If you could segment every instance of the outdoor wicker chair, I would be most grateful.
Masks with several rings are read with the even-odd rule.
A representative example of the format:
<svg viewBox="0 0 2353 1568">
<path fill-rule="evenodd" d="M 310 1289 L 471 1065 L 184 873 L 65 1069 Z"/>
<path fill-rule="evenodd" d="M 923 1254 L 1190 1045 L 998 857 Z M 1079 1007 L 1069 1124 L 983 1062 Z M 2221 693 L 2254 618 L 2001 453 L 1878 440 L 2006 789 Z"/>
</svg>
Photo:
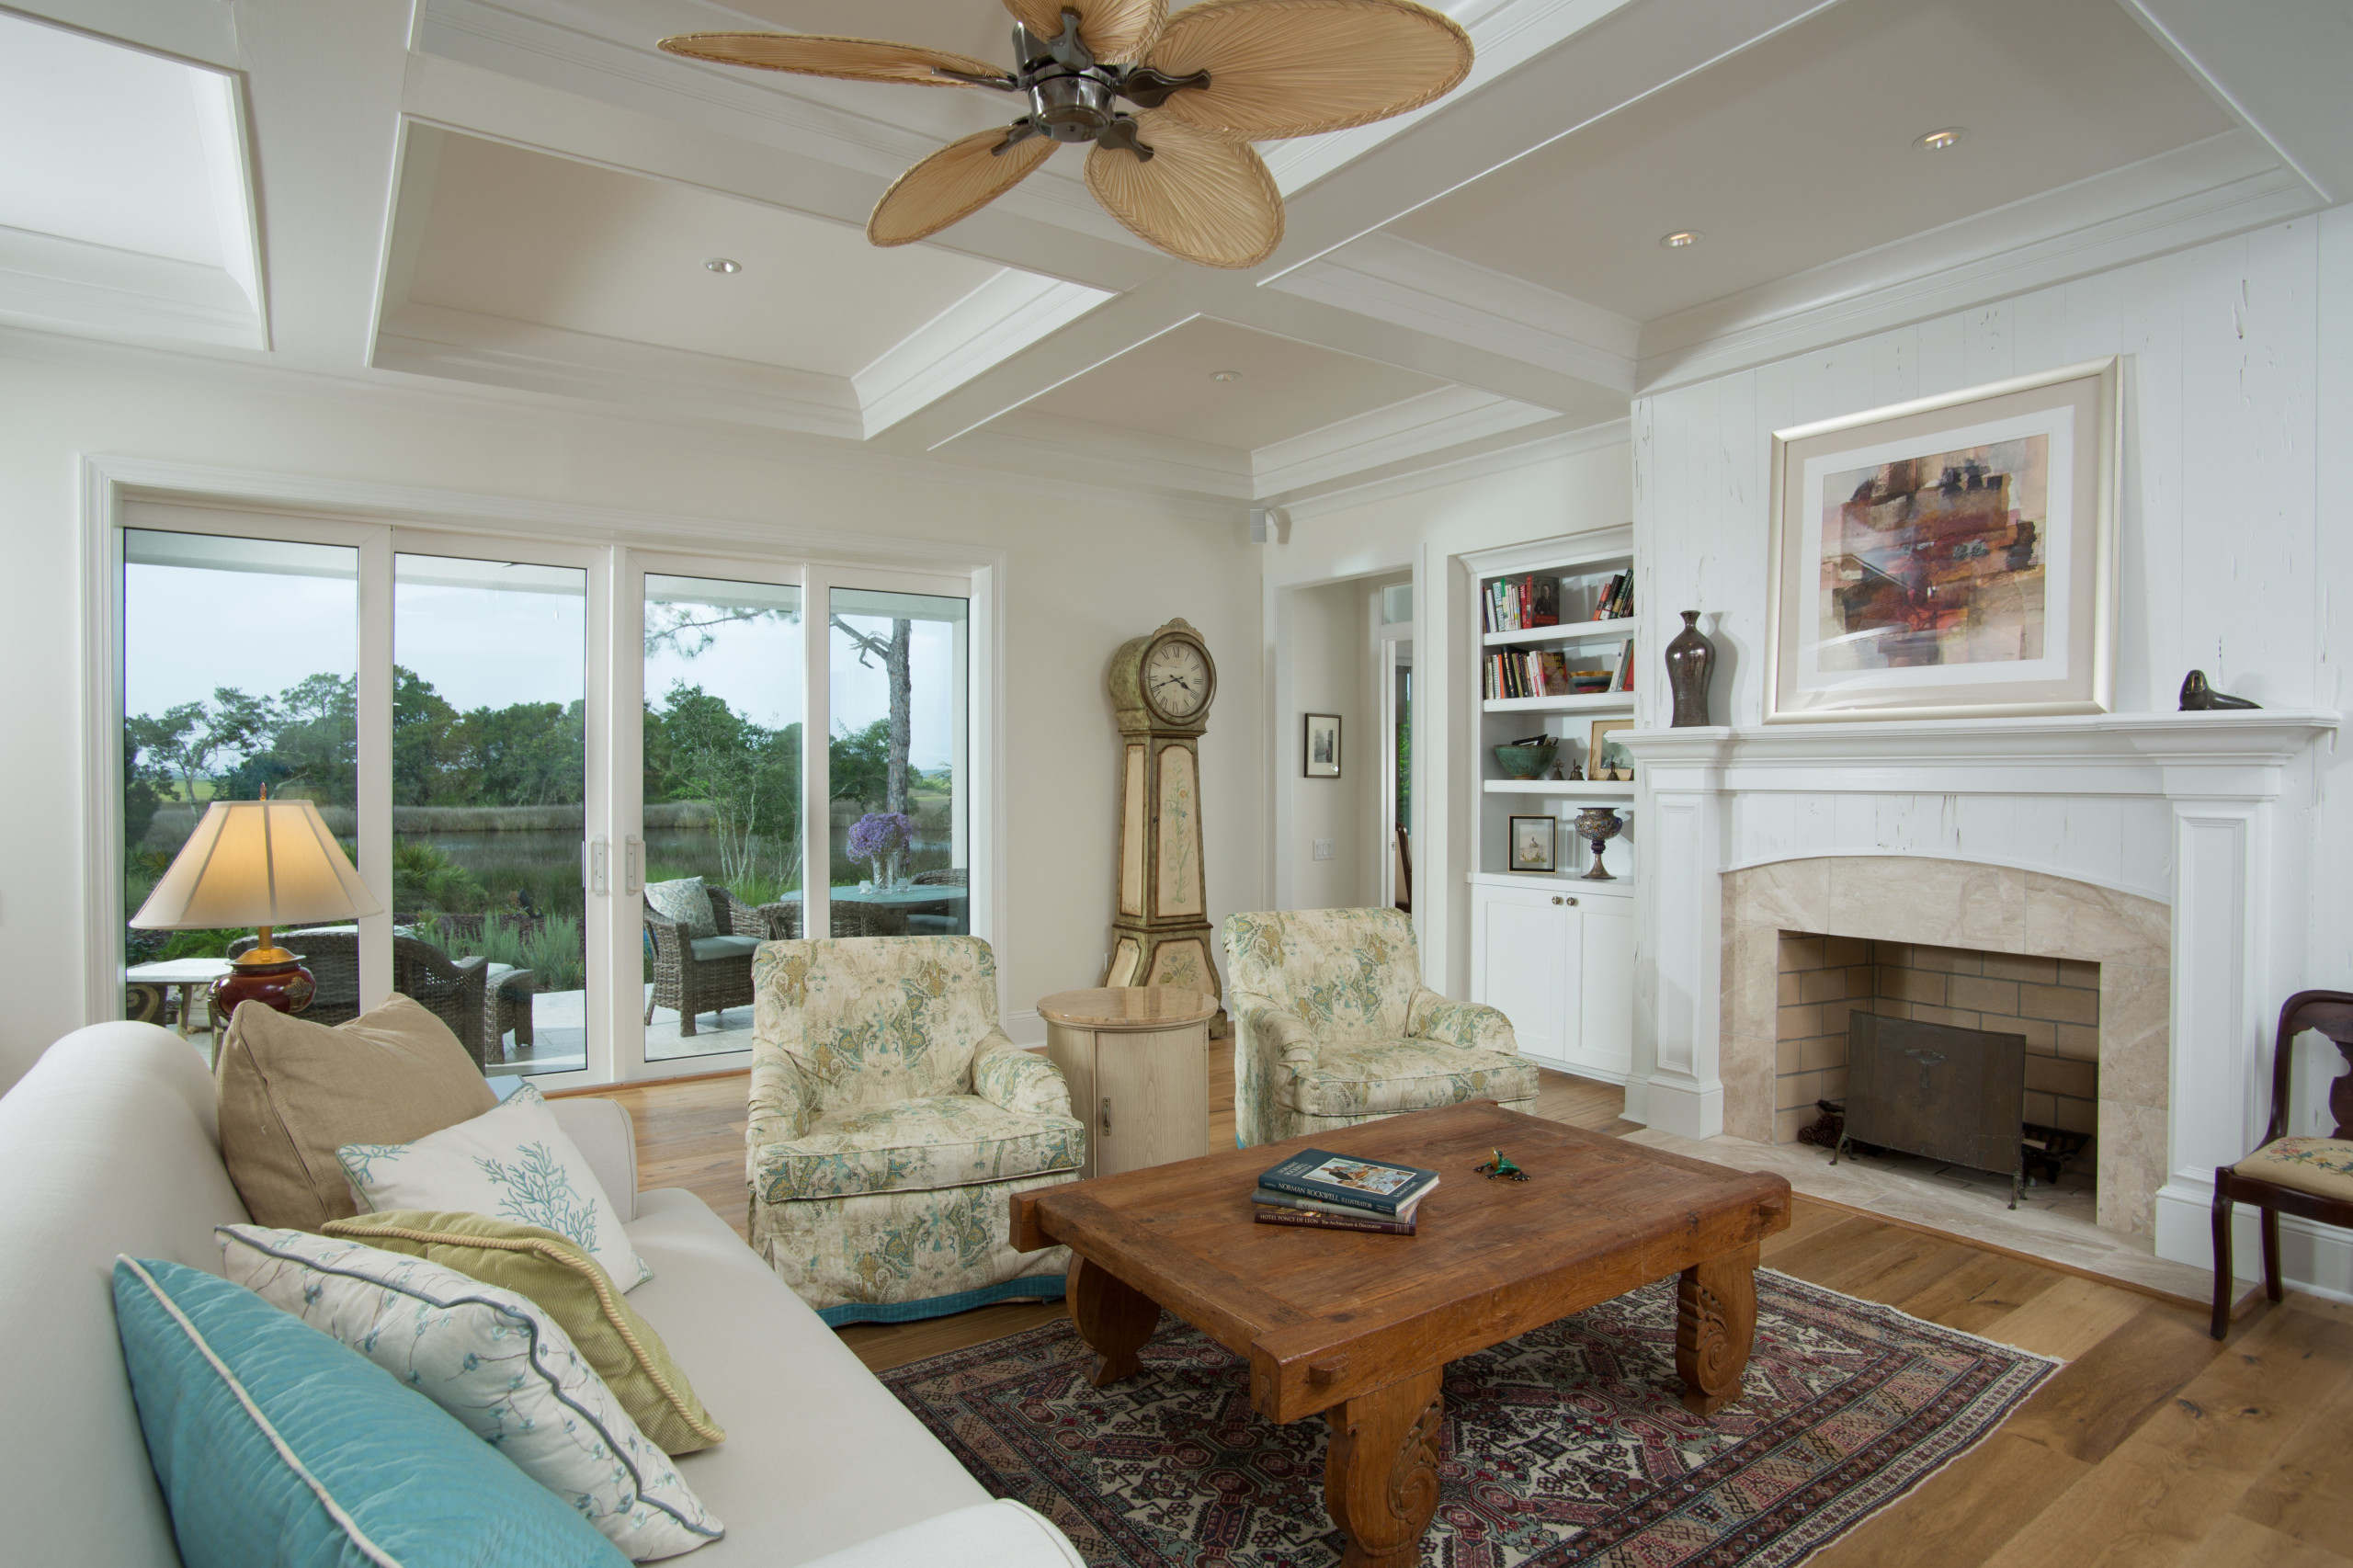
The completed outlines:
<svg viewBox="0 0 2353 1568">
<path fill-rule="evenodd" d="M 698 1015 L 752 1005 L 752 954 L 761 942 L 786 938 L 788 923 L 797 935 L 798 910 L 783 903 L 751 906 L 722 888 L 705 887 L 718 935 L 696 938 L 687 925 L 664 918 L 648 904 L 642 919 L 654 949 L 654 982 L 644 1016 L 650 1025 L 656 1006 L 676 1010 L 682 1038 L 696 1034 Z"/>
<path fill-rule="evenodd" d="M 393 936 L 392 990 L 412 998 L 441 1018 L 480 1066 L 486 1064 L 487 961 L 478 954 L 453 960 L 433 945 L 414 937 Z M 315 978 L 316 993 L 303 1017 L 332 1026 L 359 1016 L 358 935 L 355 928 L 344 927 L 278 932 L 280 942 L 298 954 Z M 254 947 L 256 937 L 243 937 L 231 944 L 232 958 Z"/>
<path fill-rule="evenodd" d="M 967 922 L 951 900 L 939 904 L 917 907 L 905 912 L 904 924 L 909 935 L 956 935 L 965 933 Z M 968 868 L 951 867 L 919 872 L 913 876 L 912 882 L 920 886 L 968 887 Z"/>
</svg>

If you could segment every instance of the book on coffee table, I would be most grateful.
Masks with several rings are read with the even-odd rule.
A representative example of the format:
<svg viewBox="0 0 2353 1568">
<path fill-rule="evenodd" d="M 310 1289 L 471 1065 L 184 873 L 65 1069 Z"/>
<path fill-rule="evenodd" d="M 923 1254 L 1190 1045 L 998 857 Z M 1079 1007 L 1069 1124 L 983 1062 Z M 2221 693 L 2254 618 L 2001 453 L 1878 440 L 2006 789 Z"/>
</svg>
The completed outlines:
<svg viewBox="0 0 2353 1568">
<path fill-rule="evenodd" d="M 1262 1206 L 1253 1211 L 1256 1223 L 1412 1236 L 1416 1233 L 1416 1222 L 1411 1219 L 1387 1220 L 1365 1211 L 1353 1214 L 1311 1211 Z"/>
<path fill-rule="evenodd" d="M 1252 1193 L 1252 1202 L 1261 1208 L 1326 1214 L 1360 1219 L 1382 1219 L 1410 1222 L 1421 1199 L 1430 1188 L 1426 1187 L 1392 1214 L 1384 1216 L 1371 1211 L 1296 1196 L 1261 1187 Z"/>
<path fill-rule="evenodd" d="M 1436 1171 L 1310 1148 L 1267 1169 L 1258 1179 L 1258 1187 L 1392 1219 L 1403 1209 L 1408 1209 L 1439 1181 Z"/>
</svg>

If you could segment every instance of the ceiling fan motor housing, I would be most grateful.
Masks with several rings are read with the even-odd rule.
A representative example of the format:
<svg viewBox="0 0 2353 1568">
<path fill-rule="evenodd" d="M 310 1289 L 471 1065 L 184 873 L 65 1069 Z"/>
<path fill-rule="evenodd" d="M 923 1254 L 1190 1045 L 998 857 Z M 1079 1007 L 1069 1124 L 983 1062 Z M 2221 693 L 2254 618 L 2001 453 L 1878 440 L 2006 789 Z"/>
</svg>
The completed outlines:
<svg viewBox="0 0 2353 1568">
<path fill-rule="evenodd" d="M 1049 138 L 1060 143 L 1094 142 L 1115 119 L 1115 85 L 1090 74 L 1051 75 L 1030 85 L 1031 118 Z"/>
</svg>

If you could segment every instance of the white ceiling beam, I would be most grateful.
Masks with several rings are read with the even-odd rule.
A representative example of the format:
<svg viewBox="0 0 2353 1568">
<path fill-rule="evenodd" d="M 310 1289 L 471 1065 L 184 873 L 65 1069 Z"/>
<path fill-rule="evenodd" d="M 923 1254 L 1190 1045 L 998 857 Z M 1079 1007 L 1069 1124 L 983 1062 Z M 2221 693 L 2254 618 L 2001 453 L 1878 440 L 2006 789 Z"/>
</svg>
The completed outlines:
<svg viewBox="0 0 2353 1568">
<path fill-rule="evenodd" d="M 2119 0 L 2153 36 L 2231 112 L 2264 142 L 2328 204 L 2353 199 L 2353 97 L 2346 88 L 2353 79 L 2353 6 L 2336 0 Z"/>
<path fill-rule="evenodd" d="M 158 6 L 152 0 L 12 0 L 10 8 L 113 40 L 131 44 L 156 53 L 233 70 L 241 65 L 235 14 L 228 0 L 184 0 L 178 4 Z"/>
</svg>

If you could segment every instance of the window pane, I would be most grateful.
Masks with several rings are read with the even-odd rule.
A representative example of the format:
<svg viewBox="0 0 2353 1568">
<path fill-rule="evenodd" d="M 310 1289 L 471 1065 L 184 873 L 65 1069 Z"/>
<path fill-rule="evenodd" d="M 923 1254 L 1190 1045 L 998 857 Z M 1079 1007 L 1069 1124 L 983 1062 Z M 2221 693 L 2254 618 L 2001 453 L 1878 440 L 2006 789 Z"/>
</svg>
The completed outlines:
<svg viewBox="0 0 2353 1568">
<path fill-rule="evenodd" d="M 831 592 L 829 646 L 832 730 L 828 756 L 833 810 L 830 835 L 834 936 L 969 933 L 969 791 L 967 784 L 967 599 L 835 588 Z"/>
<path fill-rule="evenodd" d="M 351 855 L 357 785 L 358 551 L 346 547 L 127 528 L 123 588 L 124 908 L 134 915 L 188 837 L 205 803 L 215 799 L 255 799 L 266 784 L 277 797 L 312 799 Z M 128 930 L 124 958 L 132 970 L 130 1015 L 210 1031 L 203 987 L 139 983 L 142 968 L 172 960 L 224 957 L 241 930 L 166 932 Z M 335 968 L 313 956 L 320 991 L 307 1016 L 331 1024 L 357 1015 L 357 962 Z M 181 1016 L 184 998 L 196 1017 Z"/>
<path fill-rule="evenodd" d="M 752 1023 L 748 950 L 754 938 L 800 936 L 802 659 L 801 590 L 796 586 L 648 574 L 644 608 L 643 813 L 649 889 L 699 877 L 705 892 L 684 888 L 649 892 L 643 949 L 650 1017 L 644 1043 L 648 1061 L 748 1049 Z M 696 898 L 721 941 L 699 950 L 690 932 L 666 915 L 697 912 Z"/>
<path fill-rule="evenodd" d="M 583 942 L 586 574 L 580 569 L 404 554 L 395 556 L 393 736 L 394 987 L 432 1007 L 494 1071 L 538 1073 L 585 1067 L 586 952 Z M 488 960 L 478 982 L 457 960 L 478 955 Z"/>
</svg>

